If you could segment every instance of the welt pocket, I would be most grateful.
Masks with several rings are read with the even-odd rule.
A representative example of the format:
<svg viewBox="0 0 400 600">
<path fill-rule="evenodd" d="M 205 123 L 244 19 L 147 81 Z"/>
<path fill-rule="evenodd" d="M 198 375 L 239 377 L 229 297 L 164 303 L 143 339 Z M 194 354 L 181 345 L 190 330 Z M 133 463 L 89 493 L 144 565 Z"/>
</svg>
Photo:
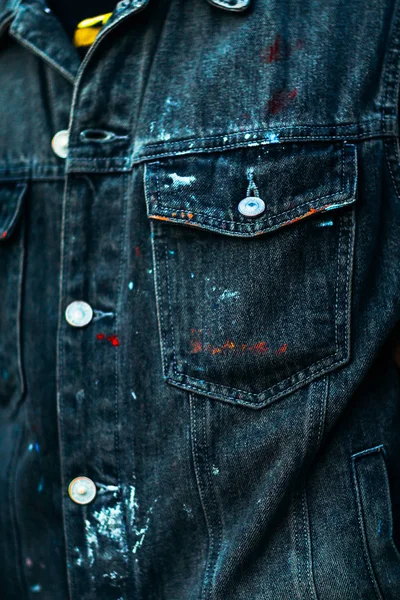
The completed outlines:
<svg viewBox="0 0 400 600">
<path fill-rule="evenodd" d="M 24 231 L 22 215 L 24 203 L 28 189 L 28 181 L 20 178 L 4 177 L 0 176 L 0 281 L 1 299 L 0 322 L 0 420 L 16 406 L 24 391 L 24 385 L 21 361 L 20 332 L 20 321 L 24 252 Z"/>
<path fill-rule="evenodd" d="M 351 458 L 353 481 L 358 517 L 359 530 L 363 546 L 364 557 L 369 574 L 374 593 L 373 597 L 382 600 L 397 600 L 400 596 L 400 554 L 395 544 L 393 534 L 393 515 L 389 475 L 385 448 L 382 444 L 353 454 Z"/>
<path fill-rule="evenodd" d="M 357 178 L 356 146 L 352 144 L 311 142 L 257 146 L 217 152 L 173 156 L 146 163 L 144 172 L 147 213 L 151 223 L 160 341 L 164 375 L 168 383 L 218 399 L 255 408 L 263 406 L 347 362 L 350 358 L 349 327 Z"/>
</svg>

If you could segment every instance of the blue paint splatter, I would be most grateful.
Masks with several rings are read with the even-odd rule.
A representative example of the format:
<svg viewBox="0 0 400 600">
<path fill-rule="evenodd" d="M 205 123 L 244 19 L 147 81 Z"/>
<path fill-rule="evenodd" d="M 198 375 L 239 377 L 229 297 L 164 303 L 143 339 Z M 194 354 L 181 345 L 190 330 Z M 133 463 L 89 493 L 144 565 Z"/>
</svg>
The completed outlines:
<svg viewBox="0 0 400 600">
<path fill-rule="evenodd" d="M 39 453 L 40 449 L 39 451 L 39 445 L 36 441 L 35 446 L 35 448 L 38 453 Z"/>
<path fill-rule="evenodd" d="M 267 140 L 271 143 L 278 143 L 279 141 L 279 135 L 276 134 L 271 132 L 268 132 L 265 136 Z"/>
<path fill-rule="evenodd" d="M 41 477 L 37 490 L 39 494 L 43 489 L 43 477 Z"/>
<path fill-rule="evenodd" d="M 32 444 L 31 442 L 28 447 L 28 450 L 31 451 L 32 451 L 32 450 L 34 446 L 33 442 Z"/>
<path fill-rule="evenodd" d="M 378 527 L 377 532 L 380 536 L 381 533 L 381 530 L 382 520 L 379 520 L 378 523 Z"/>
<path fill-rule="evenodd" d="M 171 250 L 169 250 L 169 254 L 174 255 L 175 253 L 175 251 Z"/>
<path fill-rule="evenodd" d="M 40 592 L 42 588 L 41 587 L 39 584 L 34 584 L 36 585 L 31 586 L 30 590 L 33 592 Z"/>
<path fill-rule="evenodd" d="M 316 226 L 320 227 L 333 226 L 333 221 L 324 221 L 320 223 Z"/>
</svg>

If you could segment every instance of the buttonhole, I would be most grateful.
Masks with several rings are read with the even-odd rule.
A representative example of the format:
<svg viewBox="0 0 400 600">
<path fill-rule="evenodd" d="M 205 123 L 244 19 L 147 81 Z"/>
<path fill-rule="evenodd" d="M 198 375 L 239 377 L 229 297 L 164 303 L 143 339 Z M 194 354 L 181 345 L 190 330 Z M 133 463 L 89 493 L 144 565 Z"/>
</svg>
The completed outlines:
<svg viewBox="0 0 400 600">
<path fill-rule="evenodd" d="M 86 129 L 81 131 L 79 135 L 81 142 L 96 142 L 101 143 L 123 139 L 129 139 L 129 136 L 125 135 L 125 136 L 116 135 L 115 133 L 108 131 L 100 129 L 90 129 Z"/>
</svg>

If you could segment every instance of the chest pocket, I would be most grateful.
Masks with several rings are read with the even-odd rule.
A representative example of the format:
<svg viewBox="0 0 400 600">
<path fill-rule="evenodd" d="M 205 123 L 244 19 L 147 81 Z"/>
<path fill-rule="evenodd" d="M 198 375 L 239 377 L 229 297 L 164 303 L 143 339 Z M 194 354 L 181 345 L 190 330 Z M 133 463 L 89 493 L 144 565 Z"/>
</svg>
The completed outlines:
<svg viewBox="0 0 400 600">
<path fill-rule="evenodd" d="M 349 361 L 350 357 L 349 336 L 357 171 L 356 148 L 353 144 L 309 142 L 241 148 L 227 151 L 176 156 L 147 163 L 145 167 L 145 185 L 147 209 L 151 224 L 159 328 L 164 375 L 168 383 L 214 398 L 252 407 L 261 407 Z"/>
<path fill-rule="evenodd" d="M 24 181 L 17 181 L 10 179 L 0 179 L 0 285 L 1 297 L 0 320 L 0 415 L 7 407 L 8 411 L 17 404 L 24 390 L 21 360 L 20 333 L 20 320 L 24 250 L 22 211 L 24 199 L 26 195 L 28 184 Z"/>
</svg>

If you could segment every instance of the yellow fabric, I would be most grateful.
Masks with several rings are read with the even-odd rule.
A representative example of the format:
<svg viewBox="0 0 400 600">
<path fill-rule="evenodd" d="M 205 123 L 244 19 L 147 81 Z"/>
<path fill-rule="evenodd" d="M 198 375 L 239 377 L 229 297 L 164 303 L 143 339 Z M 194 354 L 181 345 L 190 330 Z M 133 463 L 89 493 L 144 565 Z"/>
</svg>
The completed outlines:
<svg viewBox="0 0 400 600">
<path fill-rule="evenodd" d="M 105 14 L 99 15 L 89 18 L 83 20 L 78 23 L 75 30 L 73 38 L 73 43 L 75 47 L 90 46 L 94 41 L 98 33 L 103 25 L 105 24 L 112 14 L 111 12 Z"/>
</svg>

